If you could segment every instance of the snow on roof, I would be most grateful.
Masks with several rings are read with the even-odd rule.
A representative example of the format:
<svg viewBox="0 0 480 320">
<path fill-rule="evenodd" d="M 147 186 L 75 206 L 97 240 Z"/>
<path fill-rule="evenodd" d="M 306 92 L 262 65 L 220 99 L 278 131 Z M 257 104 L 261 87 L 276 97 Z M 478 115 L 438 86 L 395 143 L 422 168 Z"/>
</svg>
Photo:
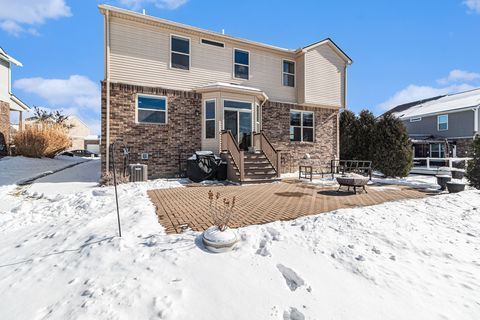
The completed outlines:
<svg viewBox="0 0 480 320">
<path fill-rule="evenodd" d="M 392 113 L 396 116 L 402 119 L 405 119 L 414 117 L 418 117 L 460 110 L 460 109 L 469 108 L 480 106 L 480 88 L 460 93 L 450 94 L 435 100 L 428 101 L 414 105 L 405 110 Z"/>
<path fill-rule="evenodd" d="M 209 83 L 203 86 L 197 87 L 195 91 L 199 92 L 203 92 L 215 90 L 226 90 L 231 89 L 229 90 L 239 91 L 254 92 L 262 96 L 265 100 L 269 99 L 265 92 L 258 88 L 234 84 L 230 83 L 220 82 L 215 82 L 213 83 Z"/>
</svg>

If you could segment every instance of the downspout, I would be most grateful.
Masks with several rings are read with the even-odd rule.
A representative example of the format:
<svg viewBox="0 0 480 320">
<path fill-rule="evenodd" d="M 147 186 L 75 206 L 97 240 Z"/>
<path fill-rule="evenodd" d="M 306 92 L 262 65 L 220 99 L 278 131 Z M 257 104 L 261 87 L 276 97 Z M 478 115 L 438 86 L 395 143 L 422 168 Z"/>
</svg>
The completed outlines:
<svg viewBox="0 0 480 320">
<path fill-rule="evenodd" d="M 347 107 L 347 64 L 345 64 L 344 69 L 344 78 L 343 83 L 344 81 L 343 92 L 343 107 L 346 111 Z M 336 156 L 337 160 L 340 160 L 340 113 L 337 113 L 337 149 Z"/>
<path fill-rule="evenodd" d="M 473 137 L 474 139 L 476 135 L 479 134 L 479 110 L 480 106 L 476 106 L 478 107 L 472 109 L 474 113 L 474 133 Z"/>
<path fill-rule="evenodd" d="M 110 74 L 109 70 L 110 62 L 109 64 L 110 51 L 110 47 L 109 24 L 109 10 L 106 10 L 105 17 L 105 47 L 106 45 L 105 54 L 105 68 L 106 90 L 106 119 L 105 117 L 106 125 L 106 135 L 105 140 L 106 148 L 106 152 L 105 156 L 106 160 L 106 170 L 108 173 L 109 167 L 109 161 L 110 129 Z"/>
</svg>

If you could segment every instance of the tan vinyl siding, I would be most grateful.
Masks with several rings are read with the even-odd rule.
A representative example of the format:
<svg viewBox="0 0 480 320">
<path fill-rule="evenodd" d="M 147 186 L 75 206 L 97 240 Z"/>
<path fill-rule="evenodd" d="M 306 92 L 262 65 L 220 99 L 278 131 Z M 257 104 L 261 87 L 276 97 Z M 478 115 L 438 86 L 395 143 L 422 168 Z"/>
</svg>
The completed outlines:
<svg viewBox="0 0 480 320">
<path fill-rule="evenodd" d="M 201 44 L 202 37 L 168 30 L 157 26 L 128 20 L 112 16 L 110 28 L 111 51 L 110 60 L 111 81 L 142 85 L 166 87 L 174 89 L 187 90 L 214 82 L 223 82 L 240 84 L 261 89 L 266 92 L 270 99 L 277 101 L 296 102 L 296 88 L 282 86 L 282 59 L 294 59 L 293 55 L 277 53 L 246 45 L 242 46 L 224 41 L 225 49 L 209 45 Z M 173 69 L 170 68 L 170 34 L 182 36 L 190 38 L 191 54 L 191 65 L 189 71 Z M 243 49 L 250 52 L 250 80 L 233 79 L 233 48 Z"/>
<path fill-rule="evenodd" d="M 305 102 L 305 57 L 306 56 L 302 55 L 297 58 L 296 67 L 296 73 L 295 78 L 296 76 L 297 95 L 298 103 L 301 104 Z"/>
<path fill-rule="evenodd" d="M 345 67 L 345 63 L 335 52 L 329 45 L 324 45 L 313 48 L 305 53 L 305 103 L 310 104 L 319 104 L 328 106 L 343 107 L 343 92 Z"/>
<path fill-rule="evenodd" d="M 4 101 L 5 102 L 10 103 L 10 96 L 9 89 L 10 85 L 9 70 L 10 66 L 9 63 L 2 60 L 0 60 L 0 101 Z"/>
</svg>

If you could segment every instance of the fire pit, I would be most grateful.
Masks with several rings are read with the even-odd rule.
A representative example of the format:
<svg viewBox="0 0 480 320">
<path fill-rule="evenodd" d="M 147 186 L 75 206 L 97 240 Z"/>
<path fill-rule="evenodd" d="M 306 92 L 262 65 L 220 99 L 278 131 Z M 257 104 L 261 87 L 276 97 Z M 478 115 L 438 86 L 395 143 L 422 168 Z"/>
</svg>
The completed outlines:
<svg viewBox="0 0 480 320">
<path fill-rule="evenodd" d="M 336 179 L 339 185 L 339 187 L 337 191 L 338 192 L 342 186 L 347 186 L 349 191 L 351 186 L 354 190 L 355 195 L 356 193 L 356 189 L 357 187 L 361 188 L 366 192 L 364 193 L 368 193 L 365 187 L 369 180 L 369 178 L 358 174 L 350 174 L 345 176 L 337 177 Z"/>
</svg>

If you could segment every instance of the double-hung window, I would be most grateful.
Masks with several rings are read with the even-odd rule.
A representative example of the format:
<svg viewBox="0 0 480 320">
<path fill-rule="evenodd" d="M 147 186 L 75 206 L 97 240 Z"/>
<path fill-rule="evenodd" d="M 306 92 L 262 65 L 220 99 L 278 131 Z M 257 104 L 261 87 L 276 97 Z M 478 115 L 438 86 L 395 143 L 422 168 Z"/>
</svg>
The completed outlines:
<svg viewBox="0 0 480 320">
<path fill-rule="evenodd" d="M 283 60 L 283 84 L 284 86 L 293 87 L 295 86 L 295 62 L 287 60 Z"/>
<path fill-rule="evenodd" d="M 173 35 L 171 37 L 171 67 L 177 69 L 190 70 L 190 39 Z"/>
<path fill-rule="evenodd" d="M 215 137 L 215 122 L 216 124 L 215 117 L 215 100 L 209 100 L 205 101 L 205 136 L 206 139 L 214 139 Z"/>
<path fill-rule="evenodd" d="M 295 111 L 291 110 L 290 113 L 290 141 L 310 142 L 314 142 L 314 113 L 307 111 Z"/>
<path fill-rule="evenodd" d="M 440 115 L 438 116 L 437 117 L 437 130 L 440 131 L 444 131 L 448 130 L 448 115 Z"/>
<path fill-rule="evenodd" d="M 142 123 L 152 123 L 163 124 L 167 123 L 167 98 L 163 96 L 151 96 L 137 95 L 137 122 Z"/>
<path fill-rule="evenodd" d="M 242 50 L 238 49 L 234 49 L 234 78 L 244 79 L 248 80 L 249 78 L 249 52 L 247 51 Z"/>
</svg>

